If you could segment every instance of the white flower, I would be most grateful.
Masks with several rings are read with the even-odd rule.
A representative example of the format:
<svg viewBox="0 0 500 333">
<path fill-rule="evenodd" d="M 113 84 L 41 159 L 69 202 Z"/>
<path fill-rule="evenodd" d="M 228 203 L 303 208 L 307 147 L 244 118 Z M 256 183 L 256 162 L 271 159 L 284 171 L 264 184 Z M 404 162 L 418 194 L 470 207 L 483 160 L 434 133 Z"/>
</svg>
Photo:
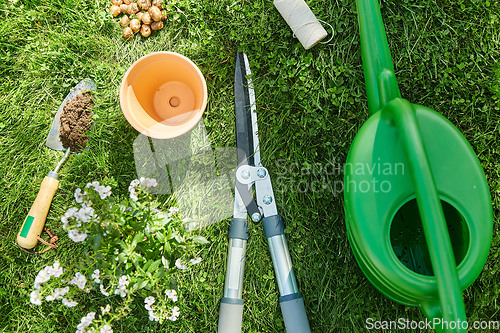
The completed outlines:
<svg viewBox="0 0 500 333">
<path fill-rule="evenodd" d="M 180 310 L 176 305 L 172 310 L 172 316 L 168 318 L 168 319 L 172 321 L 176 321 L 180 314 L 180 313 L 179 309 Z"/>
<path fill-rule="evenodd" d="M 34 283 L 34 288 L 36 289 L 40 289 L 41 285 L 41 283 L 43 283 L 49 280 L 51 276 L 48 271 L 49 266 L 46 266 L 45 268 L 40 271 L 39 272 L 36 277 Z"/>
<path fill-rule="evenodd" d="M 104 296 L 108 297 L 109 295 L 108 291 L 107 293 L 106 290 L 102 284 L 100 286 L 100 291 Z"/>
<path fill-rule="evenodd" d="M 78 203 L 83 203 L 83 198 L 87 193 L 85 190 L 82 194 L 82 190 L 79 188 L 77 188 L 74 193 L 75 201 Z"/>
<path fill-rule="evenodd" d="M 134 202 L 138 200 L 138 198 L 135 192 L 133 191 L 131 191 L 130 194 L 130 200 L 131 198 Z"/>
<path fill-rule="evenodd" d="M 63 224 L 63 229 L 66 230 L 68 226 L 68 219 L 73 217 L 74 213 L 78 211 L 78 209 L 73 207 L 73 208 L 68 209 L 65 214 L 61 217 L 61 221 Z"/>
<path fill-rule="evenodd" d="M 100 333 L 113 333 L 113 330 L 112 330 L 110 325 L 107 324 L 105 325 L 100 329 Z"/>
<path fill-rule="evenodd" d="M 166 294 L 168 298 L 172 300 L 174 302 L 176 302 L 178 299 L 176 290 L 166 290 Z"/>
<path fill-rule="evenodd" d="M 77 305 L 78 303 L 74 301 L 71 301 L 65 298 L 62 299 L 62 304 L 68 307 L 73 307 Z"/>
<path fill-rule="evenodd" d="M 124 287 L 128 285 L 129 284 L 128 277 L 125 275 L 124 275 L 119 278 L 119 285 L 120 287 Z"/>
<path fill-rule="evenodd" d="M 79 289 L 83 290 L 87 281 L 86 277 L 82 274 L 79 272 L 78 271 L 75 275 L 75 278 L 74 278 L 68 283 L 76 285 Z"/>
<path fill-rule="evenodd" d="M 37 305 L 41 305 L 42 299 L 40 295 L 38 290 L 35 290 L 31 292 L 30 297 L 30 302 L 33 304 Z"/>
<path fill-rule="evenodd" d="M 93 181 L 92 183 L 88 183 L 86 186 L 86 188 L 94 187 L 94 188 L 98 186 L 99 186 L 99 182 L 97 181 Z"/>
<path fill-rule="evenodd" d="M 153 310 L 149 310 L 148 312 L 149 316 L 149 320 L 152 321 L 159 321 L 159 318 L 154 314 Z"/>
<path fill-rule="evenodd" d="M 181 263 L 180 259 L 177 259 L 175 263 L 176 267 L 181 270 L 187 269 L 187 266 L 181 264 Z"/>
<path fill-rule="evenodd" d="M 119 295 L 122 297 L 126 297 L 126 294 L 128 290 L 124 288 L 119 288 L 115 289 L 115 290 L 114 294 Z"/>
<path fill-rule="evenodd" d="M 63 269 L 64 268 L 60 267 L 60 264 L 58 260 L 56 260 L 53 265 L 54 266 L 49 266 L 47 267 L 47 271 L 50 276 L 59 277 L 63 274 Z"/>
<path fill-rule="evenodd" d="M 202 258 L 198 258 L 196 259 L 192 259 L 189 261 L 193 264 L 197 264 L 201 262 L 202 260 Z"/>
<path fill-rule="evenodd" d="M 88 327 L 92 322 L 95 318 L 95 312 L 91 312 L 89 313 L 81 319 L 81 323 L 77 325 L 77 329 L 80 331 L 84 331 L 86 327 Z"/>
<path fill-rule="evenodd" d="M 85 240 L 87 236 L 87 234 L 76 229 L 73 229 L 68 231 L 68 237 L 74 241 L 75 242 L 81 242 Z"/>
<path fill-rule="evenodd" d="M 144 185 L 148 188 L 152 187 L 156 187 L 158 184 L 156 180 L 154 179 L 147 178 Z"/>
<path fill-rule="evenodd" d="M 82 221 L 80 222 L 88 223 L 92 217 L 95 217 L 94 210 L 93 208 L 89 206 L 83 205 L 83 207 L 78 210 L 79 211 L 74 213 L 74 217 L 78 220 Z"/>
<path fill-rule="evenodd" d="M 64 288 L 56 288 L 54 291 L 54 292 L 56 295 L 56 299 L 60 299 L 69 291 L 69 287 L 67 286 Z"/>
<path fill-rule="evenodd" d="M 158 184 L 156 180 L 157 179 L 151 178 L 145 178 L 141 177 L 140 184 L 145 187 L 148 188 L 152 187 L 156 187 Z"/>
<path fill-rule="evenodd" d="M 155 301 L 154 297 L 150 296 L 148 297 L 146 297 L 144 301 L 145 305 L 145 309 L 148 310 L 152 310 L 152 309 L 151 305 L 156 302 Z"/>
<path fill-rule="evenodd" d="M 109 312 L 110 312 L 111 309 L 110 304 L 107 304 L 107 306 L 103 308 L 104 307 L 101 307 L 101 311 L 103 315 Z"/>
<path fill-rule="evenodd" d="M 91 276 L 91 278 L 95 281 L 93 282 L 99 283 L 101 282 L 99 278 L 100 274 L 100 273 L 99 269 L 95 269 L 97 270 L 94 270 L 94 272 Z"/>
<path fill-rule="evenodd" d="M 107 197 L 111 195 L 111 187 L 109 186 L 97 186 L 96 188 L 95 186 L 95 191 L 97 191 L 101 199 L 105 199 Z"/>
<path fill-rule="evenodd" d="M 61 297 L 69 291 L 69 287 L 64 287 L 66 288 L 55 288 L 51 295 L 47 296 L 46 299 L 47 301 L 51 301 L 63 298 Z"/>
<path fill-rule="evenodd" d="M 115 289 L 114 294 L 118 295 L 118 293 L 121 297 L 125 297 L 128 291 L 126 288 L 126 287 L 129 283 L 128 277 L 125 275 L 124 275 L 120 277 L 118 283 L 119 284 L 117 288 Z"/>
<path fill-rule="evenodd" d="M 68 226 L 68 218 L 66 216 L 62 216 L 61 219 L 62 224 L 63 222 L 63 229 L 66 230 Z"/>
<path fill-rule="evenodd" d="M 134 188 L 138 186 L 140 183 L 141 182 L 137 179 L 134 179 L 130 184 L 130 186 Z"/>
<path fill-rule="evenodd" d="M 179 208 L 177 207 L 170 207 L 169 210 L 170 214 L 174 214 L 178 212 L 179 210 Z"/>
</svg>

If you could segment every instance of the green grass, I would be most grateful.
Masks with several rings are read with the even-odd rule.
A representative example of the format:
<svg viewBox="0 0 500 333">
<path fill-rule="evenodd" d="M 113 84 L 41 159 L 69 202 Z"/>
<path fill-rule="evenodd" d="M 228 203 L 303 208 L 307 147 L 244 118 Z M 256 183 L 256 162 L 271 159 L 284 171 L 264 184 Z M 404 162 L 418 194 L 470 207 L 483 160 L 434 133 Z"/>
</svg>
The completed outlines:
<svg viewBox="0 0 500 333">
<path fill-rule="evenodd" d="M 174 0 L 165 29 L 147 39 L 136 37 L 131 42 L 123 41 L 118 22 L 107 15 L 108 2 L 101 0 L 3 0 L 0 5 L 0 217 L 0 332 L 72 332 L 85 314 L 106 304 L 92 293 L 79 300 L 80 307 L 69 309 L 50 304 L 37 307 L 28 302 L 36 272 L 55 259 L 79 255 L 81 250 L 63 233 L 59 219 L 72 199 L 73 189 L 91 180 L 113 179 L 124 195 L 135 174 L 132 144 L 137 134 L 124 118 L 119 107 L 118 87 L 127 68 L 140 57 L 154 51 L 175 51 L 187 56 L 199 66 L 207 81 L 209 100 L 204 119 L 213 147 L 232 147 L 236 146 L 233 92 L 233 75 L 236 50 L 244 50 L 250 59 L 258 107 L 263 164 L 269 169 L 275 185 L 319 181 L 334 182 L 342 179 L 342 175 L 298 174 L 289 169 L 331 162 L 344 163 L 352 140 L 368 116 L 355 7 L 354 1 L 307 0 L 317 17 L 333 24 L 337 33 L 330 43 L 305 51 L 269 0 L 211 0 Z M 493 246 L 483 272 L 464 295 L 469 320 L 498 320 L 500 312 L 497 300 L 500 295 L 499 274 L 500 138 L 500 3 L 495 0 L 419 1 L 383 1 L 382 12 L 399 84 L 403 98 L 429 107 L 444 115 L 463 133 L 474 149 L 485 171 L 491 191 L 495 221 Z M 357 265 L 346 237 L 342 193 L 275 191 L 278 207 L 286 222 L 291 255 L 300 290 L 305 298 L 309 319 L 314 332 L 363 332 L 366 318 L 424 320 L 419 309 L 398 304 L 386 298 L 369 283 Z M 86 76 L 92 78 L 98 87 L 95 111 L 99 116 L 93 129 L 90 149 L 69 159 L 62 168 L 60 187 L 53 201 L 46 225 L 60 236 L 60 248 L 39 256 L 26 255 L 16 247 L 15 237 L 36 195 L 42 179 L 63 155 L 44 146 L 53 116 L 70 88 Z M 150 322 L 141 303 L 137 302 L 133 314 L 115 327 L 115 332 L 215 332 L 217 324 L 219 301 L 222 295 L 227 247 L 227 220 L 206 228 L 203 235 L 211 242 L 199 252 L 205 261 L 180 281 L 182 315 L 179 321 L 161 326 Z M 259 224 L 252 224 L 246 262 L 244 332 L 285 332 L 278 302 L 279 296 L 265 237 Z"/>
</svg>

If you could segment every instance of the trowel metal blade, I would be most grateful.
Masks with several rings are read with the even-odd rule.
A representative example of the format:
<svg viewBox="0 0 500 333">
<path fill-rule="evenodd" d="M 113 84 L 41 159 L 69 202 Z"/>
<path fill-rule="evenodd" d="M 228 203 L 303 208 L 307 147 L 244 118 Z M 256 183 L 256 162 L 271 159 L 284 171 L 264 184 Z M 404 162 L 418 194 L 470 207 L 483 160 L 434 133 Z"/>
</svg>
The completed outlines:
<svg viewBox="0 0 500 333">
<path fill-rule="evenodd" d="M 64 105 L 69 101 L 75 98 L 79 94 L 86 91 L 92 90 L 96 90 L 96 85 L 92 80 L 87 78 L 80 81 L 77 85 L 72 88 L 61 104 L 55 116 L 48 136 L 46 142 L 46 146 L 52 149 L 57 150 L 65 150 L 60 140 L 60 116 L 63 110 Z"/>
</svg>

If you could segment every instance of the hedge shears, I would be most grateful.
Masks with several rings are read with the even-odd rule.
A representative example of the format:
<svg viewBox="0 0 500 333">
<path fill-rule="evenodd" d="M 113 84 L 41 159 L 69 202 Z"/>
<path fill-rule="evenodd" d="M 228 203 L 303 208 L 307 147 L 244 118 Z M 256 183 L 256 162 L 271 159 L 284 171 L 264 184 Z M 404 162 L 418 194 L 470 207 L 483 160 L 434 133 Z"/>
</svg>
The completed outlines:
<svg viewBox="0 0 500 333">
<path fill-rule="evenodd" d="M 218 333 L 237 333 L 241 332 L 243 309 L 244 302 L 242 296 L 246 246 L 249 235 L 248 229 L 247 214 L 253 222 L 261 222 L 268 242 L 280 295 L 279 301 L 287 333 L 311 333 L 302 295 L 299 293 L 284 232 L 284 222 L 282 216 L 278 214 L 270 176 L 267 169 L 261 165 L 260 156 L 255 95 L 250 77 L 251 73 L 247 56 L 243 53 L 238 53 L 236 58 L 235 79 L 235 103 L 237 142 L 237 160 L 238 164 L 236 172 L 234 210 L 228 232 L 229 244 L 224 292 L 220 305 Z M 252 196 L 250 190 L 255 185 L 256 200 Z"/>
</svg>

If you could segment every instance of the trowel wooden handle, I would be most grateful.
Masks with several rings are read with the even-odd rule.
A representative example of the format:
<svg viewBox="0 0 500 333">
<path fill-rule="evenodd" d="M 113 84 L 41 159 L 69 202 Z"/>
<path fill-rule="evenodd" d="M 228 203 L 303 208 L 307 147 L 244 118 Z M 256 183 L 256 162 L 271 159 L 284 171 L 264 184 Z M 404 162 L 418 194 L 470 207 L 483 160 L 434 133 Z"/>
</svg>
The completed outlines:
<svg viewBox="0 0 500 333">
<path fill-rule="evenodd" d="M 35 247 L 38 241 L 37 236 L 41 235 L 52 200 L 54 195 L 57 190 L 59 182 L 57 179 L 46 176 L 42 183 L 38 194 L 27 216 L 22 225 L 17 237 L 17 243 L 22 247 L 28 249 Z"/>
</svg>

